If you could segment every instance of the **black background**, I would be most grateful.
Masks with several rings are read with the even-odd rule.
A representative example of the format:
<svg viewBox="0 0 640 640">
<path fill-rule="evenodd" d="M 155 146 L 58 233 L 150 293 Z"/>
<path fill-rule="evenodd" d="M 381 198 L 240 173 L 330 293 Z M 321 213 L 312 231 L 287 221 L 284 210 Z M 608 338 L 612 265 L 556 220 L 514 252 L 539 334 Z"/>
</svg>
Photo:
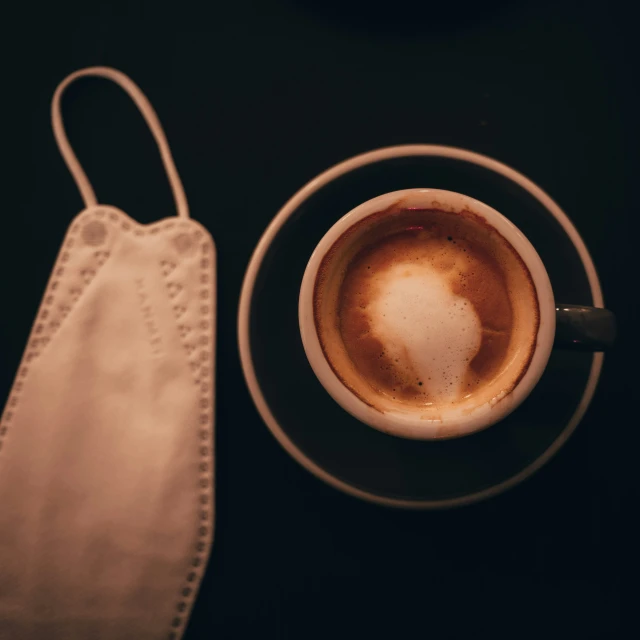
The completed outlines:
<svg viewBox="0 0 640 640">
<path fill-rule="evenodd" d="M 635 188 L 640 169 L 634 23 L 619 3 L 586 1 L 420 2 L 390 0 L 382 6 L 359 1 L 258 0 L 224 4 L 179 2 L 165 5 L 149 2 L 28 4 L 3 12 L 3 155 L 11 164 L 2 174 L 3 202 L 0 254 L 0 398 L 5 399 L 67 223 L 83 205 L 55 146 L 49 124 L 49 101 L 57 83 L 76 68 L 97 64 L 115 66 L 131 76 L 149 97 L 164 124 L 195 218 L 210 228 L 219 249 L 219 293 L 216 535 L 212 556 L 186 638 L 466 638 L 479 636 L 625 638 L 637 633 L 636 600 L 637 420 L 633 416 L 637 353 L 637 238 L 632 229 L 638 210 Z M 571 440 L 548 465 L 521 486 L 485 503 L 444 512 L 406 513 L 362 503 L 323 485 L 288 457 L 262 423 L 246 391 L 237 354 L 236 313 L 242 277 L 253 248 L 276 211 L 304 183 L 329 166 L 356 153 L 391 144 L 416 142 L 452 144 L 493 156 L 528 175 L 561 204 L 585 239 L 601 276 L 606 304 L 619 315 L 620 346 L 606 358 L 600 386 L 587 416 Z M 143 223 L 173 214 L 172 198 L 152 139 L 126 94 L 107 81 L 87 79 L 70 88 L 63 103 L 70 138 L 102 202 L 115 205 Z"/>
</svg>

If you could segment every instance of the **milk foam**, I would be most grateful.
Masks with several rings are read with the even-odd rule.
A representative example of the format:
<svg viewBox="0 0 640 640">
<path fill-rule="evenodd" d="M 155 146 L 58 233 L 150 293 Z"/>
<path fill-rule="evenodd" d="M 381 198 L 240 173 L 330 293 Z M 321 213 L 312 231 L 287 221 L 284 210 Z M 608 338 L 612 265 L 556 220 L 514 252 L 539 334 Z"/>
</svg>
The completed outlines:
<svg viewBox="0 0 640 640">
<path fill-rule="evenodd" d="M 456 402 L 464 394 L 463 383 L 471 361 L 480 348 L 482 337 L 482 324 L 473 306 L 466 298 L 453 294 L 447 276 L 426 264 L 396 263 L 379 275 L 375 297 L 371 302 L 369 317 L 372 331 L 384 345 L 385 353 L 396 363 L 396 367 L 414 372 L 417 379 L 415 383 L 420 385 L 428 395 L 438 398 L 439 402 Z"/>
</svg>

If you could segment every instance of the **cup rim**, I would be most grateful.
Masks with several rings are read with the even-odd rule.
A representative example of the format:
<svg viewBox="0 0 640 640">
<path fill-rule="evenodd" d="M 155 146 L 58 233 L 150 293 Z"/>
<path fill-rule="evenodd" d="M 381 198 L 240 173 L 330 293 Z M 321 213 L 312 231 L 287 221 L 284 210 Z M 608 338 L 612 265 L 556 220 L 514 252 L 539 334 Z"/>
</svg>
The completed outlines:
<svg viewBox="0 0 640 640">
<path fill-rule="evenodd" d="M 533 245 L 513 223 L 495 209 L 480 201 L 460 193 L 446 190 L 426 188 L 411 188 L 385 193 L 358 205 L 333 224 L 317 245 L 307 264 L 300 289 L 299 302 L 299 325 L 303 345 L 308 361 L 320 383 L 338 404 L 361 422 L 386 433 L 400 437 L 419 440 L 444 439 L 464 436 L 484 429 L 500 421 L 519 406 L 534 388 L 542 375 L 551 353 L 555 331 L 555 306 L 552 288 L 546 269 Z M 415 205 L 438 208 L 454 212 L 469 211 L 481 216 L 509 242 L 527 266 L 533 281 L 539 305 L 540 321 L 533 355 L 525 373 L 512 391 L 495 403 L 483 403 L 469 413 L 446 416 L 436 420 L 425 419 L 416 412 L 381 412 L 365 403 L 343 384 L 328 363 L 319 341 L 313 314 L 313 294 L 318 270 L 324 257 L 338 239 L 356 223 L 374 213 L 384 210 L 403 198 L 411 198 Z"/>
</svg>

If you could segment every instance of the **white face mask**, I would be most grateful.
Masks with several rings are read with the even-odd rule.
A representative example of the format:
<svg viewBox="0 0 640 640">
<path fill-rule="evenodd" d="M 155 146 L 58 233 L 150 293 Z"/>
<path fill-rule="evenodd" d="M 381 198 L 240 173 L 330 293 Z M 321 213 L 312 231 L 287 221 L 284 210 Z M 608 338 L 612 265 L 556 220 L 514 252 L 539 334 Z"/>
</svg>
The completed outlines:
<svg viewBox="0 0 640 640">
<path fill-rule="evenodd" d="M 90 68 L 71 74 L 55 91 L 52 108 L 54 132 L 62 154 L 84 198 L 86 209 L 72 222 L 57 259 L 0 424 L 0 639 L 35 640 L 62 638 L 66 640 L 163 640 L 181 638 L 208 559 L 213 527 L 213 368 L 215 313 L 215 250 L 211 237 L 201 225 L 189 219 L 187 202 L 159 120 L 139 88 L 125 75 L 110 68 Z M 180 215 L 143 227 L 116 208 L 98 205 L 95 195 L 66 138 L 60 113 L 60 95 L 78 76 L 99 75 L 118 83 L 136 102 L 158 143 Z"/>
</svg>

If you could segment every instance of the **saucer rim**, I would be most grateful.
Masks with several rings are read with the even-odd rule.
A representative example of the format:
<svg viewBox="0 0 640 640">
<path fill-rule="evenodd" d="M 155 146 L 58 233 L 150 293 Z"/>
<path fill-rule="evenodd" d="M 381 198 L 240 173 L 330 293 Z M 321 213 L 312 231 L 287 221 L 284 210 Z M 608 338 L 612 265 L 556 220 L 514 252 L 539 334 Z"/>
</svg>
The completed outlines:
<svg viewBox="0 0 640 640">
<path fill-rule="evenodd" d="M 356 155 L 329 168 L 308 182 L 287 201 L 264 231 L 251 257 L 243 279 L 237 320 L 238 344 L 244 377 L 254 404 L 271 433 L 293 459 L 315 476 L 329 485 L 349 495 L 380 505 L 416 510 L 443 509 L 475 503 L 499 494 L 521 482 L 532 475 L 552 458 L 566 442 L 581 421 L 593 397 L 599 379 L 604 358 L 603 353 L 594 353 L 588 379 L 582 397 L 569 421 L 557 438 L 538 458 L 508 479 L 477 492 L 442 500 L 412 500 L 379 495 L 352 485 L 335 477 L 307 456 L 297 447 L 277 421 L 263 395 L 252 360 L 249 327 L 251 306 L 256 279 L 271 243 L 284 224 L 300 205 L 322 187 L 339 177 L 356 169 L 385 160 L 401 157 L 420 156 L 440 157 L 463 161 L 480 166 L 503 176 L 522 187 L 541 203 L 558 221 L 576 249 L 586 273 L 595 308 L 604 306 L 600 282 L 592 259 L 581 236 L 566 214 L 550 196 L 531 180 L 511 167 L 490 157 L 465 149 L 440 145 L 413 144 L 386 147 Z"/>
</svg>

